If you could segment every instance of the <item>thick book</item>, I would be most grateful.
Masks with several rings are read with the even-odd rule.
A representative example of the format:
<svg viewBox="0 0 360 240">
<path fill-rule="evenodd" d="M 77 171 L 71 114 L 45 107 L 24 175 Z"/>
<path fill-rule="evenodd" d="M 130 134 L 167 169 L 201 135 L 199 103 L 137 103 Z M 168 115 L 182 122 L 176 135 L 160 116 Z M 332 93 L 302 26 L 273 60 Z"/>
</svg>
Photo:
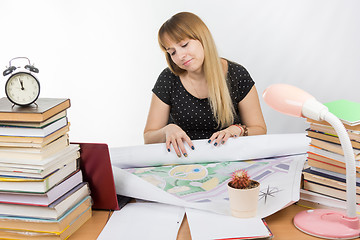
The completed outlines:
<svg viewBox="0 0 360 240">
<path fill-rule="evenodd" d="M 343 149 L 342 148 L 340 144 L 333 143 L 325 141 L 312 138 L 310 142 L 310 145 L 332 152 L 337 154 L 344 155 Z M 360 160 L 360 150 L 358 149 L 353 148 L 354 155 L 356 160 Z"/>
<path fill-rule="evenodd" d="M 56 171 L 71 162 L 80 157 L 79 146 L 71 144 L 66 149 L 60 152 L 56 156 L 41 162 L 37 161 L 33 163 L 23 162 L 14 163 L 8 162 L 4 162 L 6 163 L 0 161 L 0 170 L 5 176 L 20 177 L 40 178 L 44 178 L 48 175 Z"/>
<path fill-rule="evenodd" d="M 307 117 L 306 121 L 311 124 L 312 123 L 314 123 L 324 125 L 331 126 L 328 122 L 324 121 L 319 121 L 308 118 Z M 345 124 L 347 123 L 343 123 L 345 128 L 349 130 L 360 131 L 360 124 L 352 126 L 350 125 Z"/>
<path fill-rule="evenodd" d="M 55 152 L 57 148 L 57 147 L 61 148 L 61 149 L 69 145 L 69 139 L 68 134 L 65 134 L 55 140 L 44 146 L 39 148 L 40 147 L 0 147 L 0 152 L 3 153 L 41 153 L 49 151 L 50 149 L 54 149 Z"/>
<path fill-rule="evenodd" d="M 58 119 L 58 120 L 47 125 L 39 128 L 30 127 L 10 126 L 0 126 L 0 135 L 3 136 L 8 136 L 29 137 L 45 137 L 51 134 L 64 127 L 68 124 L 68 120 L 67 117 L 65 117 Z"/>
<path fill-rule="evenodd" d="M 341 167 L 345 168 L 346 166 L 345 159 L 344 161 L 340 159 L 336 159 L 327 157 L 326 156 L 315 153 L 310 151 L 306 152 L 308 153 L 308 159 L 313 159 L 330 164 L 340 167 Z M 355 161 L 355 163 L 356 171 L 360 172 L 360 163 L 359 161 Z"/>
<path fill-rule="evenodd" d="M 37 193 L 44 193 L 66 178 L 68 176 L 78 170 L 77 159 L 68 164 L 51 174 L 41 179 L 36 178 L 14 177 L 0 177 L 0 191 L 28 192 Z"/>
<path fill-rule="evenodd" d="M 52 155 L 40 160 L 39 159 L 23 158 L 0 158 L 0 166 L 4 166 L 1 164 L 13 165 L 17 164 L 27 166 L 33 165 L 38 166 L 44 166 L 48 165 L 52 163 L 63 156 L 65 154 L 67 154 L 79 150 L 79 146 L 77 145 L 70 144 L 70 145 L 59 151 Z"/>
<path fill-rule="evenodd" d="M 69 210 L 60 218 L 56 220 L 44 219 L 35 218 L 19 217 L 0 216 L 0 229 L 5 230 L 14 230 L 33 231 L 37 231 L 53 233 L 59 233 L 64 231 L 78 216 L 87 211 L 91 211 L 91 207 L 92 203 L 91 198 L 87 197 L 82 200 Z"/>
<path fill-rule="evenodd" d="M 334 136 L 338 137 L 336 132 L 334 128 L 332 126 L 319 124 L 315 123 L 311 123 L 310 125 L 310 129 L 313 131 L 315 131 L 328 134 Z M 350 140 L 354 140 L 360 142 L 360 131 L 358 131 L 346 129 L 348 135 L 350 139 Z"/>
<path fill-rule="evenodd" d="M 29 205 L 44 206 L 48 206 L 63 195 L 65 193 L 69 191 L 75 187 L 83 181 L 82 174 L 81 170 L 80 170 L 70 175 L 61 182 L 55 185 L 55 186 L 45 193 L 36 193 L 10 192 L 0 191 L 0 203 L 7 203 L 18 204 Z"/>
<path fill-rule="evenodd" d="M 28 142 L 30 143 L 12 142 L 1 142 L 0 140 L 0 150 L 4 149 L 13 150 L 33 150 L 37 149 L 41 151 L 42 150 L 47 147 L 52 143 L 54 143 L 54 142 L 62 137 L 67 137 L 65 138 L 69 139 L 69 137 L 68 133 L 63 133 L 65 134 L 62 134 L 53 139 L 49 139 L 49 141 L 41 143 L 34 143 Z"/>
<path fill-rule="evenodd" d="M 20 177 L 37 178 L 39 179 L 44 178 L 48 175 L 57 171 L 66 165 L 80 157 L 80 153 L 77 151 L 65 153 L 57 158 L 53 161 L 48 164 L 41 166 L 34 165 L 14 164 L 8 163 L 10 164 L 4 164 L 0 163 L 0 177 Z"/>
<path fill-rule="evenodd" d="M 328 196 L 343 200 L 346 200 L 346 191 L 344 190 L 333 187 L 332 187 L 315 182 L 304 180 L 303 185 L 303 189 L 318 193 Z M 356 203 L 359 204 L 360 202 L 360 195 L 358 194 L 356 194 Z"/>
<path fill-rule="evenodd" d="M 303 174 L 304 180 L 305 180 L 318 183 L 323 185 L 332 187 L 343 190 L 346 190 L 346 182 L 345 178 L 338 177 L 333 174 L 328 174 L 321 172 L 315 171 L 311 168 L 307 168 L 303 170 Z M 356 181 L 356 190 L 357 194 L 360 194 L 360 181 Z"/>
<path fill-rule="evenodd" d="M 300 206 L 311 208 L 331 209 L 336 210 L 345 211 L 347 207 L 346 201 L 344 200 L 328 196 L 318 193 L 303 189 L 300 189 L 300 200 L 296 203 Z M 356 203 L 356 209 L 357 215 L 360 215 L 360 205 Z"/>
<path fill-rule="evenodd" d="M 77 186 L 77 187 L 66 193 L 50 205 L 48 206 L 40 206 L 24 205 L 14 204 L 0 203 L 0 216 L 7 216 L 24 217 L 46 219 L 59 219 L 69 210 L 82 200 L 90 195 L 89 189 L 87 183 L 83 182 Z"/>
<path fill-rule="evenodd" d="M 88 209 L 88 210 L 82 213 L 76 218 L 71 222 L 69 224 L 62 232 L 56 232 L 36 231 L 32 232 L 26 231 L 16 230 L 18 231 L 10 230 L 1 230 L 0 228 L 0 238 L 3 239 L 32 240 L 30 239 L 36 240 L 63 240 L 67 239 L 76 231 L 88 220 L 91 218 L 92 214 L 91 209 Z"/>
<path fill-rule="evenodd" d="M 5 121 L 1 122 L 0 120 L 0 126 L 3 127 L 25 127 L 40 128 L 50 124 L 58 120 L 67 116 L 67 111 L 65 110 L 57 114 L 42 122 L 11 122 Z"/>
<path fill-rule="evenodd" d="M 0 134 L 0 146 L 11 146 L 20 147 L 18 146 L 27 147 L 42 147 L 58 138 L 63 135 L 69 132 L 70 123 L 67 124 L 67 125 L 54 132 L 50 134 L 45 137 L 29 137 L 9 136 L 1 136 Z"/>
<path fill-rule="evenodd" d="M 325 133 L 320 132 L 309 129 L 307 129 L 307 133 L 308 137 L 317 139 L 326 141 L 335 143 L 340 144 L 340 141 L 338 137 L 336 136 Z M 353 140 L 351 140 L 352 147 L 358 149 L 360 149 L 360 142 Z"/>
<path fill-rule="evenodd" d="M 346 174 L 346 170 L 345 165 L 341 166 L 337 165 L 337 163 L 331 163 L 327 161 L 323 161 L 318 159 L 313 158 L 309 156 L 307 161 L 309 166 L 334 172 L 344 174 Z M 357 166 L 356 177 L 360 178 L 360 173 L 358 168 Z M 342 164 L 344 164 L 343 162 Z"/>
<path fill-rule="evenodd" d="M 70 99 L 64 98 L 41 98 L 37 99 L 36 103 L 26 107 L 19 106 L 13 105 L 6 97 L 0 99 L 0 122 L 6 121 L 17 122 L 42 122 L 55 115 L 69 108 L 71 104 L 70 103 Z"/>
<path fill-rule="evenodd" d="M 342 151 L 342 150 L 341 146 L 340 149 L 333 149 L 333 151 L 331 151 L 314 145 L 310 144 L 309 148 L 309 152 L 328 158 L 339 161 L 344 162 L 346 161 Z M 354 156 L 355 160 L 360 160 L 360 156 L 359 151 L 355 150 L 354 152 Z M 335 151 L 337 151 L 337 152 L 333 152 Z"/>
<path fill-rule="evenodd" d="M 6 147 L 0 147 L 0 158 L 3 159 L 16 159 L 25 161 L 30 160 L 38 160 L 40 161 L 49 157 L 55 154 L 69 146 L 69 140 L 67 135 L 63 135 L 63 136 L 45 146 L 41 148 L 28 148 Z"/>
</svg>

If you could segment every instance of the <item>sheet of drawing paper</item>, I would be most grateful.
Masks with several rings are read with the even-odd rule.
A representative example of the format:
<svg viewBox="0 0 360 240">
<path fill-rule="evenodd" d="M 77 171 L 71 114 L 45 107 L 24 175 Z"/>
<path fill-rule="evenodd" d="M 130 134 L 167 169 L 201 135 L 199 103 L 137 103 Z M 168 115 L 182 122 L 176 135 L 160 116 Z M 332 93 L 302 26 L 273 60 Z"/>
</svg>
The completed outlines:
<svg viewBox="0 0 360 240">
<path fill-rule="evenodd" d="M 195 150 L 191 150 L 187 144 L 184 144 L 188 153 L 188 157 L 184 157 L 178 158 L 172 147 L 169 153 L 164 143 L 114 148 L 110 148 L 110 153 L 112 165 L 121 168 L 143 167 L 150 166 L 158 166 L 172 164 L 185 164 L 211 162 L 234 161 L 255 159 L 303 153 L 306 153 L 310 140 L 306 137 L 305 133 L 300 133 L 296 134 L 272 134 L 255 136 L 251 136 L 235 138 L 230 138 L 225 144 L 216 147 L 205 140 L 193 140 Z"/>
<path fill-rule="evenodd" d="M 299 192 L 302 168 L 306 159 L 306 152 L 308 148 L 309 140 L 304 134 L 280 134 L 276 135 L 267 135 L 244 137 L 229 140 L 226 144 L 219 147 L 208 144 L 206 140 L 194 140 L 195 150 L 188 150 L 189 158 L 178 158 L 174 152 L 167 153 L 165 144 L 156 144 L 110 149 L 110 153 L 116 190 L 117 194 L 151 201 L 204 210 L 226 215 L 230 214 L 227 186 L 231 173 L 238 169 L 246 169 L 252 178 L 260 182 L 260 190 L 257 218 L 264 218 L 299 200 Z"/>
<path fill-rule="evenodd" d="M 100 240 L 126 239 L 127 240 L 150 239 L 163 240 L 176 239 L 181 224 L 185 213 L 185 208 L 157 203 L 146 203 L 142 202 L 140 203 L 130 203 L 126 205 L 120 210 L 114 212 L 99 236 L 97 239 Z"/>
<path fill-rule="evenodd" d="M 258 237 L 258 238 L 265 237 L 269 237 L 273 235 L 268 229 L 263 221 L 259 218 L 249 218 L 245 219 L 222 215 L 204 211 L 193 209 L 186 208 L 186 213 L 192 239 L 200 240 L 219 239 L 248 239 Z"/>
<path fill-rule="evenodd" d="M 243 169 L 247 170 L 252 178 L 260 182 L 260 191 L 258 205 L 258 218 L 263 218 L 276 212 L 294 202 L 299 200 L 299 194 L 301 175 L 306 158 L 306 154 L 295 155 L 255 160 L 204 163 L 194 164 L 171 165 L 137 168 L 133 168 L 123 169 L 113 166 L 113 172 L 116 189 L 117 194 L 157 202 L 205 210 L 226 215 L 230 215 L 229 202 L 227 188 L 227 184 L 232 172 L 238 169 Z"/>
</svg>

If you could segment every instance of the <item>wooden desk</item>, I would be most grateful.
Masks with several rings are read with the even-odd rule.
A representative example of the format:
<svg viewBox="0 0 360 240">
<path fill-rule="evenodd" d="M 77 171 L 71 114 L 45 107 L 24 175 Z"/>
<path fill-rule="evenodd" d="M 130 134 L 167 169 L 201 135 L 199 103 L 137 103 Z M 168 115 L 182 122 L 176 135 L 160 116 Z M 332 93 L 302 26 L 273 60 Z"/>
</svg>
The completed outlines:
<svg viewBox="0 0 360 240">
<path fill-rule="evenodd" d="M 295 214 L 307 209 L 294 204 L 266 218 L 265 219 L 268 225 L 274 236 L 273 240 L 310 240 L 315 239 L 319 240 L 319 238 L 313 237 L 302 232 L 297 229 L 293 224 L 292 220 Z M 96 240 L 99 235 L 104 227 L 107 221 L 111 215 L 111 212 L 107 211 L 102 211 L 95 210 L 93 213 L 93 217 L 86 222 L 80 229 L 71 236 L 68 240 Z M 187 220 L 185 215 L 184 220 L 180 228 L 178 235 L 177 240 L 191 240 L 190 232 Z"/>
</svg>

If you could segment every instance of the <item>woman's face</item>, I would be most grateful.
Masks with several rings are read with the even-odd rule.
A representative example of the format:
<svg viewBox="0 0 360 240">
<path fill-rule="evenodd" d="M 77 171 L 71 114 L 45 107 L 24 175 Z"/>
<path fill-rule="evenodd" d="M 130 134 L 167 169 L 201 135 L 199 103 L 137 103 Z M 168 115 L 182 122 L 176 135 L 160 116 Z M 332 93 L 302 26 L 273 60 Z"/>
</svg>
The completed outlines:
<svg viewBox="0 0 360 240">
<path fill-rule="evenodd" d="M 172 61 L 179 67 L 189 72 L 202 72 L 202 67 L 204 60 L 204 50 L 202 45 L 199 40 L 189 39 L 185 39 L 177 43 L 168 38 L 167 45 L 167 51 L 171 57 Z"/>
</svg>

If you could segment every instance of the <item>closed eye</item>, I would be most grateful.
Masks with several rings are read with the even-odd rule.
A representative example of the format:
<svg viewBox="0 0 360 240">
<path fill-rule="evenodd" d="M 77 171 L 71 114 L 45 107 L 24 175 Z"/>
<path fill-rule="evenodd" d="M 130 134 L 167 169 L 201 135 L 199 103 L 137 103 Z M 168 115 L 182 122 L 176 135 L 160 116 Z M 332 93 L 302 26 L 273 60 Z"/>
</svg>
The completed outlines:
<svg viewBox="0 0 360 240">
<path fill-rule="evenodd" d="M 183 48 L 187 46 L 189 42 L 188 42 L 183 45 L 182 46 Z"/>
</svg>

